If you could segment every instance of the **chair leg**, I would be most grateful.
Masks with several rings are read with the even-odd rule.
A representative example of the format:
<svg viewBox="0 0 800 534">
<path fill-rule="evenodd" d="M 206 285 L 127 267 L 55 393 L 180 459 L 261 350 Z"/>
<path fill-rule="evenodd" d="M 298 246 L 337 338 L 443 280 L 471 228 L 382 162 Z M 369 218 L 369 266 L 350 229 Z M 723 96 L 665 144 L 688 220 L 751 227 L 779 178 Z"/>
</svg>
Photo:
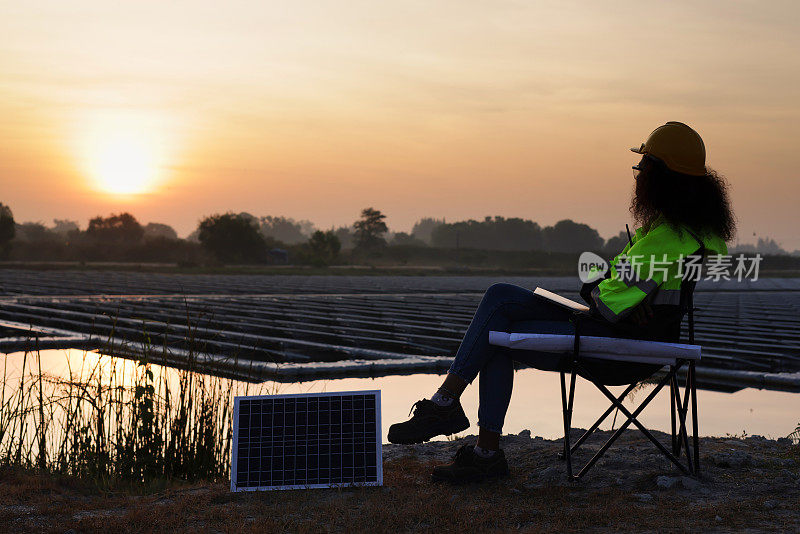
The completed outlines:
<svg viewBox="0 0 800 534">
<path fill-rule="evenodd" d="M 684 395 L 681 399 L 680 392 L 680 388 L 676 384 L 675 393 L 675 401 L 677 406 L 678 420 L 678 433 L 677 437 L 678 441 L 678 452 L 675 456 L 680 457 L 681 449 L 686 451 L 687 464 L 689 472 L 692 473 L 693 469 L 692 453 L 690 448 L 688 434 L 688 424 L 689 394 L 688 385 L 684 390 Z"/>
<path fill-rule="evenodd" d="M 699 476 L 700 472 L 699 440 L 698 425 L 697 400 L 696 383 L 696 376 L 695 361 L 690 361 L 687 377 L 687 384 L 690 388 L 692 415 L 693 437 L 694 473 L 695 476 Z"/>
<path fill-rule="evenodd" d="M 571 411 L 567 399 L 565 375 L 565 371 L 560 371 L 561 394 L 562 404 L 562 411 L 564 431 L 564 437 L 563 446 L 564 444 L 563 458 L 566 462 L 567 472 L 568 478 L 573 479 L 571 456 L 570 438 L 571 420 Z M 570 393 L 570 399 L 572 396 L 570 391 Z"/>
<path fill-rule="evenodd" d="M 562 400 L 562 409 L 564 421 L 564 450 L 559 456 L 567 462 L 567 473 L 571 480 L 579 479 L 604 455 L 607 450 L 631 424 L 635 425 L 670 461 L 686 474 L 697 476 L 699 472 L 699 447 L 695 374 L 693 362 L 689 362 L 686 386 L 682 397 L 677 379 L 677 372 L 686 361 L 679 361 L 656 386 L 639 406 L 632 413 L 621 402 L 635 385 L 629 386 L 624 393 L 616 397 L 608 389 L 577 362 L 573 361 L 568 390 L 565 371 L 560 372 Z M 578 372 L 596 386 L 611 402 L 611 406 L 574 445 L 570 447 L 570 435 L 576 376 Z M 665 446 L 636 418 L 667 384 L 670 384 L 670 402 L 672 437 L 671 450 Z M 577 449 L 598 427 L 615 407 L 627 418 L 623 423 L 580 470 L 577 474 L 573 474 L 572 455 Z M 688 421 L 690 409 L 692 417 L 692 435 L 690 448 Z M 685 466 L 680 459 L 682 450 L 686 451 L 687 462 Z"/>
<path fill-rule="evenodd" d="M 612 411 L 613 411 L 617 408 L 612 404 L 578 440 L 571 448 L 571 452 L 574 453 L 581 445 L 587 439 L 595 432 Z M 636 387 L 636 383 L 629 385 L 623 393 L 617 397 L 618 402 L 622 402 L 632 390 Z M 614 430 L 613 425 L 612 426 L 612 430 Z"/>
<path fill-rule="evenodd" d="M 696 387 L 694 362 L 690 361 L 687 370 L 683 398 L 680 395 L 680 387 L 676 383 L 673 401 L 677 408 L 679 423 L 679 429 L 677 435 L 677 452 L 673 451 L 679 458 L 682 447 L 686 452 L 687 465 L 691 474 L 696 476 L 699 472 L 699 442 L 696 395 Z M 692 427 L 691 448 L 688 432 L 688 419 L 691 407 Z M 679 362 L 678 367 L 686 362 Z"/>
<path fill-rule="evenodd" d="M 599 390 L 625 415 L 627 419 L 623 424 L 609 439 L 577 475 L 579 479 L 605 452 L 608 448 L 621 434 L 632 423 L 671 461 L 686 474 L 690 474 L 690 472 L 671 451 L 658 441 L 646 427 L 639 422 L 637 418 L 639 415 L 658 393 L 674 375 L 674 371 L 671 371 L 654 389 L 632 414 L 624 405 L 622 405 L 616 398 L 603 384 L 593 379 L 591 380 Z M 584 368 L 580 368 L 581 372 L 590 377 Z"/>
<path fill-rule="evenodd" d="M 675 399 L 676 393 L 677 382 L 674 376 L 670 381 L 670 396 L 669 401 L 670 405 L 671 427 L 671 436 L 672 450 L 673 454 L 678 455 L 679 453 L 679 443 L 676 432 L 676 403 Z M 674 366 L 670 366 L 671 371 L 674 373 Z"/>
</svg>

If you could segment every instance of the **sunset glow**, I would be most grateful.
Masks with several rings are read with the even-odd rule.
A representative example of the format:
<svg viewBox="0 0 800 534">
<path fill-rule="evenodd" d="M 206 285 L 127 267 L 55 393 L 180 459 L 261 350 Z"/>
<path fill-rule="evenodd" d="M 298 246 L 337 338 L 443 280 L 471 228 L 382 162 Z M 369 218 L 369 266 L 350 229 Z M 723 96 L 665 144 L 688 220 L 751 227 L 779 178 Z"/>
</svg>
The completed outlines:
<svg viewBox="0 0 800 534">
<path fill-rule="evenodd" d="M 123 134 L 112 138 L 97 146 L 97 153 L 93 158 L 92 174 L 100 188 L 104 191 L 116 194 L 131 194 L 147 192 L 153 184 L 155 171 L 148 149 L 136 138 L 127 138 Z"/>
<path fill-rule="evenodd" d="M 105 3 L 95 0 L 64 3 L 47 1 L 42 4 L 6 3 L 0 25 L 2 31 L 0 101 L 0 187 L 18 219 L 65 218 L 86 222 L 91 215 L 129 209 L 142 221 L 159 220 L 188 236 L 203 215 L 230 210 L 311 220 L 320 228 L 351 224 L 364 206 L 383 210 L 391 230 L 408 232 L 421 217 L 443 217 L 450 221 L 497 215 L 532 219 L 545 226 L 567 217 L 589 224 L 608 238 L 628 224 L 633 156 L 627 148 L 640 145 L 654 127 L 672 119 L 687 122 L 705 138 L 709 164 L 728 178 L 742 240 L 772 236 L 791 250 L 800 249 L 800 237 L 795 234 L 798 187 L 794 139 L 800 115 L 796 94 L 800 81 L 800 32 L 795 31 L 796 2 L 620 3 L 612 10 L 597 2 L 399 3 L 298 1 L 287 4 L 244 0 L 223 6 L 186 1 Z"/>
<path fill-rule="evenodd" d="M 164 175 L 162 166 L 164 146 L 158 128 L 153 121 L 129 115 L 109 114 L 105 113 L 95 118 L 87 125 L 81 149 L 84 166 L 92 188 L 100 192 L 113 195 L 134 195 L 154 192 L 163 181 Z"/>
</svg>

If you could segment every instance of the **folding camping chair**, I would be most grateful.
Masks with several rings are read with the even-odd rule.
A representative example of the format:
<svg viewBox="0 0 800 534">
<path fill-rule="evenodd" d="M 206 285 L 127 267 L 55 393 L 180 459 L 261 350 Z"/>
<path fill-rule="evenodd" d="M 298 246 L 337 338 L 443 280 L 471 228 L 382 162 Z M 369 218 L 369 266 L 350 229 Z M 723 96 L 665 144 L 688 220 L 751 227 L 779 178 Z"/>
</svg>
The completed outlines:
<svg viewBox="0 0 800 534">
<path fill-rule="evenodd" d="M 587 357 L 596 358 L 598 354 L 581 353 L 581 340 L 582 326 L 588 321 L 596 320 L 587 313 L 575 312 L 572 317 L 575 327 L 575 335 L 568 338 L 572 341 L 571 359 L 568 371 L 560 371 L 561 390 L 564 430 L 564 450 L 558 457 L 566 461 L 567 473 L 571 480 L 580 479 L 604 455 L 607 450 L 631 424 L 635 425 L 659 450 L 686 475 L 699 476 L 699 448 L 695 365 L 701 349 L 693 345 L 694 339 L 693 293 L 696 282 L 685 280 L 681 285 L 679 325 L 684 315 L 688 314 L 688 331 L 689 343 L 696 351 L 696 356 L 687 356 L 687 351 L 677 352 L 675 357 L 665 359 L 659 358 L 659 363 L 668 365 L 669 370 L 639 406 L 631 411 L 623 405 L 623 401 L 639 382 L 650 377 L 640 378 L 628 385 L 622 394 L 616 396 L 599 380 L 595 378 L 584 363 Z M 593 383 L 610 401 L 611 405 L 583 435 L 571 446 L 570 437 L 577 374 Z M 671 428 L 671 450 L 664 445 L 638 420 L 639 415 L 668 383 L 670 391 Z M 573 475 L 573 455 L 616 408 L 627 418 L 584 466 Z M 639 340 L 643 347 L 658 348 L 662 354 L 667 353 L 680 345 Z M 608 354 L 600 355 L 606 359 L 651 363 L 655 360 L 642 357 L 638 359 L 629 353 L 618 358 Z M 686 367 L 685 383 L 682 394 L 678 379 L 678 372 Z M 690 411 L 692 428 L 691 441 L 688 434 L 687 421 Z M 635 347 L 638 340 L 618 340 L 627 343 L 626 348 Z M 609 347 L 614 345 L 612 339 L 607 339 Z M 685 453 L 685 464 L 681 459 L 681 452 Z M 565 377 L 569 373 L 569 388 Z M 585 337 L 594 341 L 599 338 Z"/>
</svg>

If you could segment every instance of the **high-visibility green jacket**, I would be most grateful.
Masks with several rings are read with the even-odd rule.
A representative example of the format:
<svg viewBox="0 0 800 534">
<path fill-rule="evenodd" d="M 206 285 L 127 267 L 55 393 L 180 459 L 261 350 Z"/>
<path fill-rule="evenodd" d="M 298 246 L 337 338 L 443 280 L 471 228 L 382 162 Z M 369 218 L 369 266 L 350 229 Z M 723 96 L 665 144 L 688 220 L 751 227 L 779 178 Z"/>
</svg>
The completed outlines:
<svg viewBox="0 0 800 534">
<path fill-rule="evenodd" d="M 660 216 L 652 225 L 651 229 L 645 233 L 641 227 L 637 229 L 629 244 L 610 262 L 610 276 L 598 284 L 591 292 L 591 298 L 598 312 L 608 321 L 616 322 L 625 317 L 636 306 L 647 298 L 648 303 L 654 305 L 678 305 L 680 300 L 680 288 L 684 273 L 688 275 L 696 275 L 690 270 L 699 268 L 699 257 L 691 257 L 702 247 L 698 240 L 702 240 L 705 255 L 727 255 L 727 247 L 723 239 L 715 235 L 698 235 L 685 228 L 679 232 Z"/>
</svg>

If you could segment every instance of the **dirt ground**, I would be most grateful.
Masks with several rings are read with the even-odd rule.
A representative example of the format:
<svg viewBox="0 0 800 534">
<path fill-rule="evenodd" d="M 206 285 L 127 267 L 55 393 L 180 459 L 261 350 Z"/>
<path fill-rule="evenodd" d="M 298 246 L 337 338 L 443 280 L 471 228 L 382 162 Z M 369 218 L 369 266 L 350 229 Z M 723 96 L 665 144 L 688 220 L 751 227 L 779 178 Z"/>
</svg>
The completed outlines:
<svg viewBox="0 0 800 534">
<path fill-rule="evenodd" d="M 230 493 L 228 483 L 181 485 L 142 494 L 129 490 L 102 491 L 89 482 L 6 469 L 0 472 L 0 532 L 111 532 L 117 534 L 132 532 L 376 532 L 611 531 L 800 531 L 800 447 L 787 440 L 772 441 L 757 436 L 744 438 L 703 438 L 701 445 L 702 478 L 684 477 L 642 436 L 629 430 L 586 477 L 578 482 L 566 481 L 564 464 L 557 459 L 561 442 L 533 437 L 527 431 L 502 438 L 512 471 L 511 477 L 486 483 L 455 486 L 430 482 L 430 466 L 447 461 L 461 444 L 474 442 L 474 437 L 412 446 L 384 445 L 384 487 L 242 493 Z M 600 446 L 599 440 L 592 440 L 579 460 Z M 666 443 L 669 436 L 656 433 Z"/>
</svg>

